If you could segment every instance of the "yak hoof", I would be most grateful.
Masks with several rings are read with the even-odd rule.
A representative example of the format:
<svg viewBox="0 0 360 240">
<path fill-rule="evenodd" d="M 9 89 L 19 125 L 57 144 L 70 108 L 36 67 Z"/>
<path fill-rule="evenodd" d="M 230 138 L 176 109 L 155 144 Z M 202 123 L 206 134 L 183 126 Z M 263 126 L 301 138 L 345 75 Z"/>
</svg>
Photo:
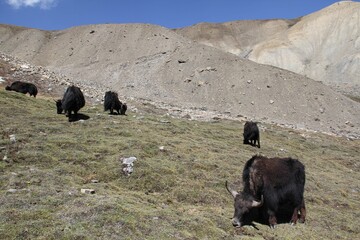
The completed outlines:
<svg viewBox="0 0 360 240">
<path fill-rule="evenodd" d="M 301 223 L 305 223 L 305 220 L 301 219 L 299 219 L 298 222 Z"/>
</svg>

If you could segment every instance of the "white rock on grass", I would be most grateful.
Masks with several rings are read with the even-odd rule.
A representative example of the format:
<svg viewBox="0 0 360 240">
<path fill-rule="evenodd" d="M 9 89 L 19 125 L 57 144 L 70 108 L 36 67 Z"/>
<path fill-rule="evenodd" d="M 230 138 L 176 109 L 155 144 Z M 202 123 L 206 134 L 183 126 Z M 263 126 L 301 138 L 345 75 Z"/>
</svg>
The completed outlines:
<svg viewBox="0 0 360 240">
<path fill-rule="evenodd" d="M 131 173 L 132 175 L 134 163 L 135 160 L 136 162 L 137 158 L 132 156 L 133 157 L 124 158 L 120 158 L 121 162 L 122 160 L 123 169 L 122 169 L 124 174 L 127 176 L 129 176 Z"/>
<path fill-rule="evenodd" d="M 9 135 L 9 136 L 11 143 L 15 143 L 16 141 L 16 135 L 14 134 L 13 134 Z"/>
<path fill-rule="evenodd" d="M 95 190 L 93 189 L 81 189 L 81 193 L 90 194 L 94 194 L 95 192 Z"/>
</svg>

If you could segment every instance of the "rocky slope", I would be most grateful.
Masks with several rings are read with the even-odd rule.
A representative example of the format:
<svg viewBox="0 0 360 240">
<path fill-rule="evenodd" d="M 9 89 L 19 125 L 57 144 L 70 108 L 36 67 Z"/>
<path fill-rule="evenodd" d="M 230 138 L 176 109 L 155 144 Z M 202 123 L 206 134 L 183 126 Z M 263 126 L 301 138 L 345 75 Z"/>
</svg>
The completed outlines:
<svg viewBox="0 0 360 240">
<path fill-rule="evenodd" d="M 320 83 L 294 73 L 271 66 L 261 65 L 215 48 L 203 45 L 182 36 L 171 30 L 158 26 L 142 24 L 92 25 L 51 32 L 5 25 L 0 25 L 0 50 L 7 54 L 29 62 L 32 66 L 39 66 L 66 77 L 67 81 L 89 89 L 89 93 L 94 99 L 101 98 L 104 91 L 111 89 L 119 92 L 120 96 L 129 99 L 148 101 L 184 113 L 189 109 L 206 113 L 211 111 L 233 118 L 245 117 L 254 120 L 280 124 L 298 128 L 346 135 L 350 137 L 360 135 L 360 105 Z"/>
<path fill-rule="evenodd" d="M 290 20 L 282 19 L 275 19 L 271 20 L 244 20 L 221 23 L 200 23 L 189 27 L 174 29 L 175 32 L 194 40 L 200 43 L 220 49 L 234 54 L 244 58 L 247 58 L 252 51 L 254 46 L 262 42 L 265 42 L 271 39 L 274 34 L 285 31 L 298 22 L 299 19 Z"/>
<path fill-rule="evenodd" d="M 298 19 L 288 20 L 244 21 L 231 22 L 220 24 L 200 24 L 185 28 L 176 30 L 177 32 L 194 40 L 235 54 L 259 63 L 275 66 L 292 71 L 319 81 L 354 96 L 360 96 L 360 2 L 341 1 L 319 11 Z"/>
</svg>

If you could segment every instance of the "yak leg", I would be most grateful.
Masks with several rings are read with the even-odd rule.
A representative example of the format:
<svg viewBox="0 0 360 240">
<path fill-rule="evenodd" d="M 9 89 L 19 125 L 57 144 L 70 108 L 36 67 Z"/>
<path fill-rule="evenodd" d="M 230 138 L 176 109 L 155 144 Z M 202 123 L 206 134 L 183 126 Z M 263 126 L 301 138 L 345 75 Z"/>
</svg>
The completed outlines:
<svg viewBox="0 0 360 240">
<path fill-rule="evenodd" d="M 305 222 L 306 214 L 306 209 L 304 199 L 303 199 L 300 209 L 300 217 L 299 221 L 300 223 L 304 223 Z"/>
<path fill-rule="evenodd" d="M 275 228 L 275 225 L 277 225 L 277 220 L 275 214 L 276 213 L 270 210 L 268 210 L 269 218 L 269 222 L 270 228 Z"/>
<path fill-rule="evenodd" d="M 70 122 L 74 121 L 72 113 L 71 112 L 73 111 L 68 111 L 66 116 L 68 117 L 68 121 Z"/>
<path fill-rule="evenodd" d="M 296 207 L 294 210 L 290 223 L 292 224 L 290 225 L 295 225 L 297 223 L 298 219 L 298 215 L 299 209 L 301 207 Z"/>
<path fill-rule="evenodd" d="M 69 111 L 69 115 L 68 118 L 69 122 L 77 121 L 78 120 L 78 116 L 77 111 L 74 111 L 74 114 L 71 114 L 71 111 Z"/>
<path fill-rule="evenodd" d="M 277 220 L 275 215 L 270 215 L 269 218 L 269 224 L 271 228 L 275 228 L 275 227 L 277 224 Z"/>
<path fill-rule="evenodd" d="M 74 111 L 74 119 L 77 120 L 78 120 L 79 116 L 78 117 L 78 112 L 76 111 Z"/>
<path fill-rule="evenodd" d="M 299 219 L 300 224 L 305 222 L 306 213 L 306 210 L 304 200 L 302 200 L 302 203 L 294 209 L 294 211 L 291 219 L 291 223 L 292 225 L 296 224 Z M 299 214 L 300 211 L 300 215 Z M 300 220 L 299 218 L 300 217 Z"/>
<path fill-rule="evenodd" d="M 249 139 L 249 145 L 254 146 L 255 146 L 255 140 L 254 140 L 252 135 Z"/>
</svg>

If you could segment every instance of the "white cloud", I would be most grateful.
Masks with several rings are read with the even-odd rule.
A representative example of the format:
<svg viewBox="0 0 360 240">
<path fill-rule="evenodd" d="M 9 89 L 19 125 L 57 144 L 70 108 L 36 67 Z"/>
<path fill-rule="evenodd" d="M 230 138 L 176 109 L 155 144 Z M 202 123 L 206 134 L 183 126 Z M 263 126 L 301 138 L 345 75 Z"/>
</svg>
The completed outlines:
<svg viewBox="0 0 360 240">
<path fill-rule="evenodd" d="M 39 7 L 42 9 L 48 9 L 54 6 L 55 6 L 57 0 L 7 0 L 7 3 L 13 7 L 17 9 L 23 7 Z"/>
</svg>

